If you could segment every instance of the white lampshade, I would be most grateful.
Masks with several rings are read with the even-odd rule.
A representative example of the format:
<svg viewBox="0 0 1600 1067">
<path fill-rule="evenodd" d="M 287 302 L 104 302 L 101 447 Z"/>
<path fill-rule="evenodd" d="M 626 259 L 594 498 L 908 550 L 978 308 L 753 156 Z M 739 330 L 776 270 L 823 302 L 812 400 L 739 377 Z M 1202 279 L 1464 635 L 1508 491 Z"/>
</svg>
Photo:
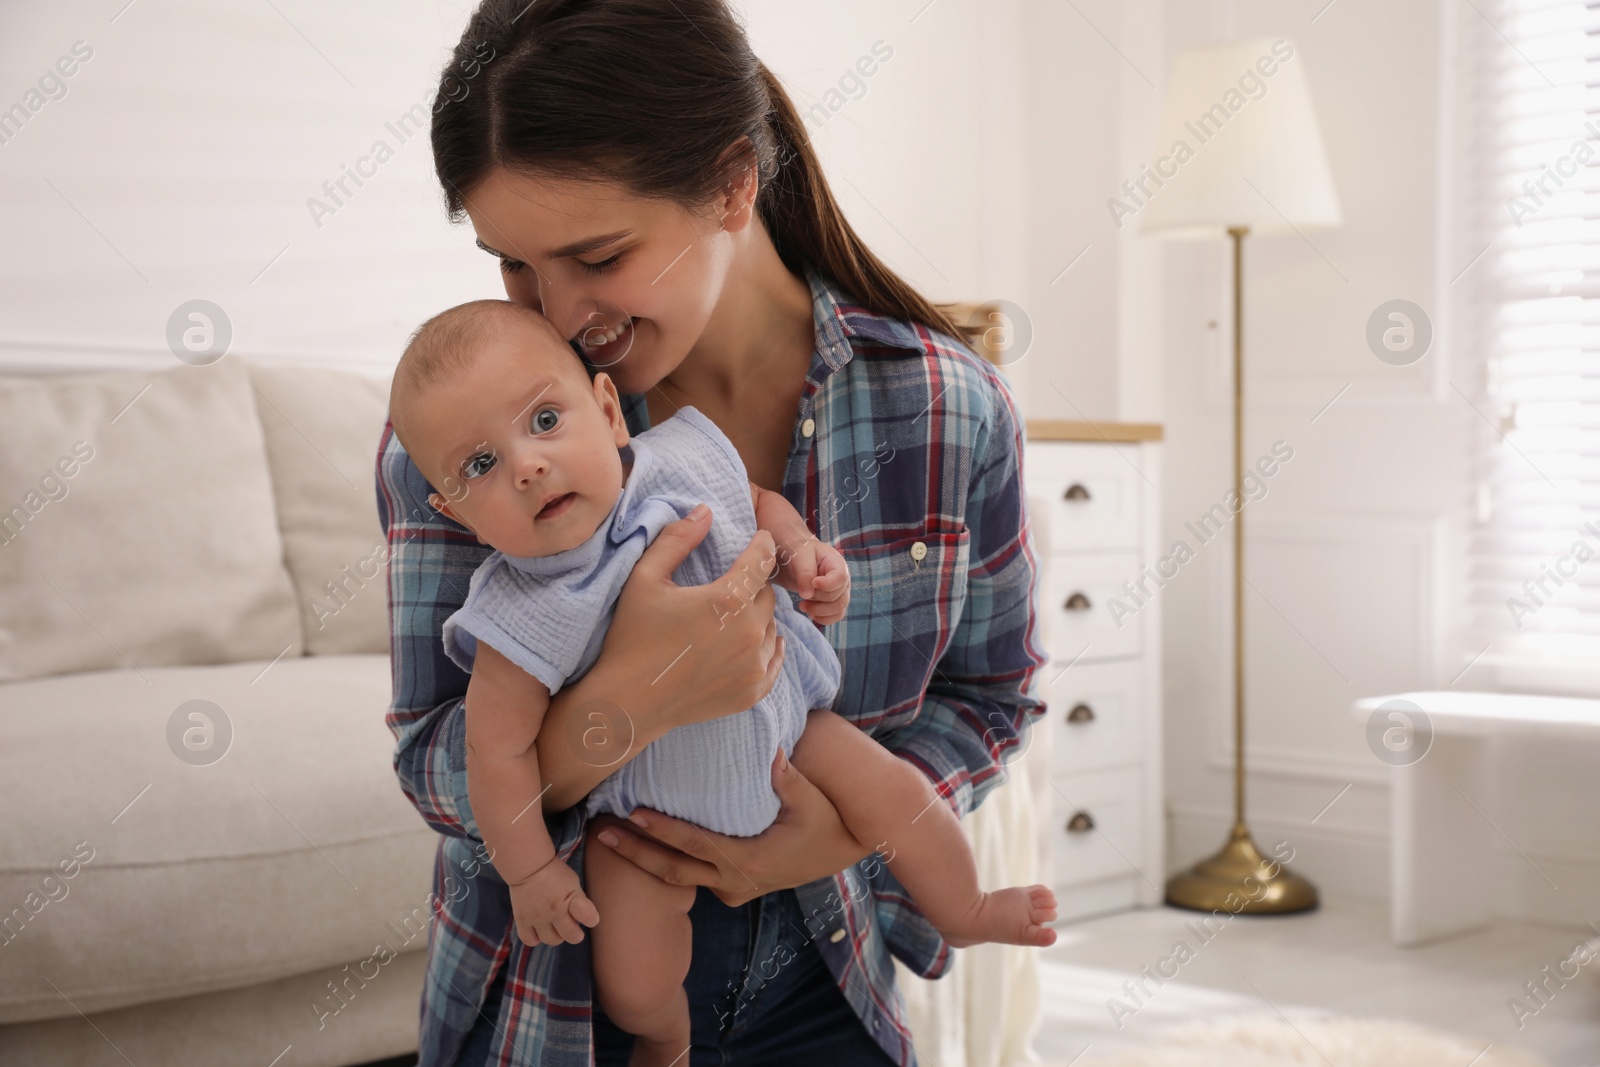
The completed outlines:
<svg viewBox="0 0 1600 1067">
<path fill-rule="evenodd" d="M 1191 48 L 1177 55 L 1172 69 L 1156 153 L 1132 192 L 1124 190 L 1123 202 L 1137 213 L 1140 233 L 1172 237 L 1215 237 L 1230 227 L 1248 227 L 1253 234 L 1338 225 L 1342 217 L 1303 69 L 1303 59 L 1290 40 L 1265 38 Z"/>
</svg>

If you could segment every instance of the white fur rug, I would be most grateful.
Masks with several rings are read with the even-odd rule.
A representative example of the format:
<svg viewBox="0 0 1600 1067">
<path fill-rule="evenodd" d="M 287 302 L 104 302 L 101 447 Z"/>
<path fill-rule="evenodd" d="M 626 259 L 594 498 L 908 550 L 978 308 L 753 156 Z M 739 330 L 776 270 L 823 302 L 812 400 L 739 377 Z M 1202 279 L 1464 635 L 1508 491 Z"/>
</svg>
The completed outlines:
<svg viewBox="0 0 1600 1067">
<path fill-rule="evenodd" d="M 1549 1067 L 1540 1057 L 1496 1046 L 1484 1049 L 1486 1043 L 1389 1019 L 1340 1017 L 1296 1019 L 1292 1026 L 1275 1014 L 1251 1014 L 1174 1027 L 1150 1043 L 1099 1058 L 1087 1057 L 1075 1067 L 1329 1067 L 1475 1067 Z"/>
</svg>

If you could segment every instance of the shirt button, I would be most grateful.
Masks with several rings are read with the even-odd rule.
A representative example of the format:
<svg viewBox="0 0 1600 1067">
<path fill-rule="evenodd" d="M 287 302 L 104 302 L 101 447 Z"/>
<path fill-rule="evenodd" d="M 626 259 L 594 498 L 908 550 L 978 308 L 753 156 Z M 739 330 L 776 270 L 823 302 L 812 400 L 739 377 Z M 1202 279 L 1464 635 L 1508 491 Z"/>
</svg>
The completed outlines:
<svg viewBox="0 0 1600 1067">
<path fill-rule="evenodd" d="M 834 931 L 830 936 L 830 942 L 837 943 L 845 937 L 845 930 L 841 928 Z"/>
<path fill-rule="evenodd" d="M 913 560 L 919 562 L 925 558 L 928 550 L 925 542 L 917 541 L 910 547 L 910 555 Z"/>
<path fill-rule="evenodd" d="M 803 437 L 808 438 L 813 436 L 815 429 L 815 421 L 811 418 L 806 418 L 801 425 L 801 433 Z"/>
</svg>

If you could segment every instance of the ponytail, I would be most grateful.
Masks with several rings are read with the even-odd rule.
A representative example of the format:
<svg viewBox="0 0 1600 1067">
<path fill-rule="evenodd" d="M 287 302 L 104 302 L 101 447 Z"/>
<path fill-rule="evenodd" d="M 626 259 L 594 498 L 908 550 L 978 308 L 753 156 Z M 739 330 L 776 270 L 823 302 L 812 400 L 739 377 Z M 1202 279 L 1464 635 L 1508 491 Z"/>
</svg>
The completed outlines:
<svg viewBox="0 0 1600 1067">
<path fill-rule="evenodd" d="M 435 165 L 451 220 L 464 218 L 466 194 L 499 167 L 572 177 L 618 180 L 642 196 L 667 198 L 691 209 L 710 201 L 742 160 L 727 150 L 747 140 L 762 180 L 756 209 L 785 266 L 798 275 L 807 264 L 839 285 L 852 299 L 876 314 L 914 322 L 961 340 L 965 335 L 950 319 L 874 255 L 847 221 L 830 190 L 801 119 L 779 81 L 752 52 L 744 32 L 723 0 L 484 0 L 472 16 L 443 74 L 431 129 Z"/>
<path fill-rule="evenodd" d="M 915 321 L 958 339 L 965 336 L 952 320 L 895 273 L 870 250 L 849 223 L 832 194 L 803 123 L 790 98 L 774 74 L 757 61 L 770 103 L 769 123 L 774 137 L 777 167 L 760 202 L 761 218 L 786 264 L 794 271 L 801 260 L 815 265 L 870 311 L 881 315 Z"/>
</svg>

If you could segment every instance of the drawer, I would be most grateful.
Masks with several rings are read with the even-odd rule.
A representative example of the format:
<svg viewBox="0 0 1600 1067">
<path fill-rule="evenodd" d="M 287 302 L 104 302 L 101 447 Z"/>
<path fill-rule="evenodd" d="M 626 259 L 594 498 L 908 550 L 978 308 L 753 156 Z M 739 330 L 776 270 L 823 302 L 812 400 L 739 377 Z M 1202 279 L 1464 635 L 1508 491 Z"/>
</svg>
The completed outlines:
<svg viewBox="0 0 1600 1067">
<path fill-rule="evenodd" d="M 1137 874 L 1063 888 L 1057 890 L 1058 906 L 1058 923 L 1065 924 L 1139 907 L 1140 901 L 1139 889 L 1142 879 Z"/>
<path fill-rule="evenodd" d="M 1141 799 L 1142 771 L 1138 767 L 1122 770 L 1050 776 L 1052 794 L 1050 848 L 1052 887 L 1067 887 L 1093 881 L 1139 873 L 1136 865 L 1143 857 L 1144 821 Z"/>
<path fill-rule="evenodd" d="M 1133 464 L 1139 457 L 1137 446 L 1122 446 L 1127 454 L 1120 454 L 1112 444 L 1034 442 L 1027 445 L 1024 462 L 1029 495 L 1043 503 L 1048 531 L 1048 550 L 1119 549 L 1137 548 L 1140 541 L 1140 503 L 1143 480 Z"/>
<path fill-rule="evenodd" d="M 1102 663 L 1079 662 L 1068 670 L 1066 662 L 1048 664 L 1046 679 L 1055 679 L 1044 692 L 1055 730 L 1051 750 L 1051 774 L 1071 773 L 1140 762 L 1143 737 L 1143 659 Z"/>
<path fill-rule="evenodd" d="M 1122 583 L 1139 578 L 1140 558 L 1137 553 L 1092 553 L 1080 555 L 1056 554 L 1048 558 L 1040 608 L 1045 630 L 1044 639 L 1049 656 L 1065 665 L 1081 658 L 1086 661 L 1138 655 L 1142 649 L 1143 615 L 1136 611 L 1137 602 L 1121 589 Z M 1118 602 L 1117 613 L 1113 616 L 1113 597 Z"/>
</svg>

